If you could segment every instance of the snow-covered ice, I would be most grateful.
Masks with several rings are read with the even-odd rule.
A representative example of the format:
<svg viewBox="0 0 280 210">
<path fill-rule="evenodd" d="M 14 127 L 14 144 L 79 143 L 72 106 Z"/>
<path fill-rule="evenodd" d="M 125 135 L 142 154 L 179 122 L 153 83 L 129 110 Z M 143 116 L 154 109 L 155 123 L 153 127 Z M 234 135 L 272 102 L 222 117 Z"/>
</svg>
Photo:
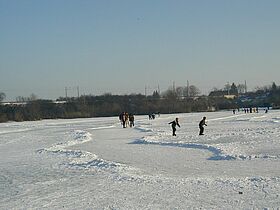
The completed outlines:
<svg viewBox="0 0 280 210">
<path fill-rule="evenodd" d="M 122 128 L 117 117 L 79 119 L 65 120 L 45 120 L 34 122 L 12 122 L 0 124 L 0 209 L 134 209 L 280 209 L 280 111 L 273 110 L 268 113 L 259 113 L 245 114 L 240 112 L 235 115 L 230 112 L 197 113 L 161 115 L 154 120 L 149 120 L 147 116 L 135 116 L 135 128 Z M 208 118 L 204 136 L 199 136 L 198 123 L 204 115 Z M 178 116 L 181 127 L 177 129 L 177 136 L 173 137 L 169 122 L 175 119 Z"/>
</svg>

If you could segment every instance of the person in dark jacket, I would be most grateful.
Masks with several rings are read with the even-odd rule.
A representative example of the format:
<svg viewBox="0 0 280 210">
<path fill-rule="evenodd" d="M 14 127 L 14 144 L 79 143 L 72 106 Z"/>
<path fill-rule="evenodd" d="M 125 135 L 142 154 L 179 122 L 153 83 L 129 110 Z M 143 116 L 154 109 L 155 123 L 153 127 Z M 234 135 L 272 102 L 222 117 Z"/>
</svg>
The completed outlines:
<svg viewBox="0 0 280 210">
<path fill-rule="evenodd" d="M 133 114 L 129 114 L 129 117 L 130 127 L 133 127 L 134 125 L 134 115 Z"/>
<path fill-rule="evenodd" d="M 122 127 L 123 125 L 123 117 L 124 113 L 123 112 L 119 115 L 119 120 L 120 120 Z"/>
<path fill-rule="evenodd" d="M 123 128 L 126 128 L 126 114 L 127 113 L 123 112 L 119 115 L 119 119 L 121 122 L 121 126 L 122 124 Z"/>
<path fill-rule="evenodd" d="M 172 128 L 173 134 L 173 136 L 176 136 L 176 132 L 175 134 L 176 130 L 176 124 L 179 128 L 180 126 L 178 120 L 178 118 L 175 119 L 175 120 L 169 123 L 169 125 L 170 123 Z"/>
<path fill-rule="evenodd" d="M 205 135 L 203 134 L 204 130 L 204 127 L 202 126 L 207 126 L 206 122 L 204 121 L 206 121 L 206 117 L 202 117 L 204 118 L 200 121 L 199 125 L 199 129 L 200 129 L 199 135 Z"/>
</svg>

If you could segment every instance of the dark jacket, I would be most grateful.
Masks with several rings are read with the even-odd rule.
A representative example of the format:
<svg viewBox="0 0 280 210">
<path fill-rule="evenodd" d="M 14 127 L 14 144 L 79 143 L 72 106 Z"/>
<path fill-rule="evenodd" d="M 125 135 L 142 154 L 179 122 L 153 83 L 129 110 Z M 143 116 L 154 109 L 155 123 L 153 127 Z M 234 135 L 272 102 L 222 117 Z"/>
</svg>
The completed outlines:
<svg viewBox="0 0 280 210">
<path fill-rule="evenodd" d="M 180 127 L 179 123 L 174 120 L 175 121 L 173 121 L 168 124 L 171 124 L 172 128 L 175 128 L 177 124 L 178 127 Z"/>
<path fill-rule="evenodd" d="M 202 119 L 199 124 L 199 127 L 203 127 L 204 125 L 207 126 L 205 122 L 205 119 Z"/>
</svg>

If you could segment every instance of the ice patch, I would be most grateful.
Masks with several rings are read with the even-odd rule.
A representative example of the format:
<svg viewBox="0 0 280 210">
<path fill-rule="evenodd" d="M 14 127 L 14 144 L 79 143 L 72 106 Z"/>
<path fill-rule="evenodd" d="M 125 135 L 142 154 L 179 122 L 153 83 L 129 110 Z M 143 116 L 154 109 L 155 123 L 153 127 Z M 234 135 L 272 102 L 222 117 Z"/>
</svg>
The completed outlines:
<svg viewBox="0 0 280 210">
<path fill-rule="evenodd" d="M 280 122 L 280 118 L 276 117 L 274 118 L 269 119 L 271 120 L 266 120 L 266 122 L 273 123 L 279 123 Z"/>
<path fill-rule="evenodd" d="M 235 115 L 223 117 L 215 118 L 206 120 L 209 122 L 214 121 L 226 120 L 227 119 L 236 118 L 242 116 L 246 115 L 245 114 L 241 114 L 239 115 Z"/>
<path fill-rule="evenodd" d="M 114 125 L 110 125 L 112 126 L 107 126 L 99 127 L 89 128 L 92 130 L 107 129 L 117 127 Z"/>
<path fill-rule="evenodd" d="M 142 126 L 137 126 L 133 128 L 136 129 L 142 132 L 153 132 L 153 129 L 144 127 Z"/>
<path fill-rule="evenodd" d="M 16 133 L 25 132 L 30 130 L 32 129 L 27 128 L 25 129 L 10 130 L 8 131 L 9 130 L 5 131 L 0 131 L 0 135 L 3 134 L 7 134 Z"/>
<path fill-rule="evenodd" d="M 223 154 L 221 149 L 209 145 L 203 144 L 199 144 L 180 142 L 165 142 L 151 141 L 143 139 L 139 139 L 134 141 L 130 144 L 143 144 L 158 145 L 165 146 L 182 147 L 192 149 L 208 150 L 209 151 L 214 155 L 207 159 L 210 160 L 234 160 L 237 158 L 229 155 Z"/>
</svg>

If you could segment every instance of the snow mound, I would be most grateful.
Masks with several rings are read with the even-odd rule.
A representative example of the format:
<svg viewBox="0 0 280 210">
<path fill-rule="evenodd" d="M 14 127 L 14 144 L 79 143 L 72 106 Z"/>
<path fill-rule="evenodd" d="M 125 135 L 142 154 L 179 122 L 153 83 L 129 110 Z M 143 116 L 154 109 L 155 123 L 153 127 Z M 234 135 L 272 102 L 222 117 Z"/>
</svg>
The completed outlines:
<svg viewBox="0 0 280 210">
<path fill-rule="evenodd" d="M 130 176 L 129 174 L 137 174 L 137 169 L 123 164 L 105 160 L 100 158 L 95 154 L 86 151 L 78 150 L 74 150 L 68 149 L 68 147 L 87 142 L 92 140 L 91 133 L 81 130 L 76 130 L 71 133 L 71 140 L 63 143 L 59 143 L 52 146 L 48 148 L 37 150 L 37 153 L 44 154 L 55 155 L 62 158 L 64 158 L 62 163 L 58 163 L 60 168 L 62 167 L 70 169 L 81 170 L 85 170 L 94 172 L 99 171 L 105 171 L 116 175 L 119 179 L 123 179 Z M 129 177 L 128 180 L 133 177 Z"/>
<path fill-rule="evenodd" d="M 64 153 L 62 152 L 68 153 L 72 153 L 70 152 L 64 152 L 68 150 L 64 149 L 67 147 L 73 146 L 75 145 L 84 143 L 92 140 L 91 134 L 88 132 L 81 130 L 76 130 L 70 135 L 72 136 L 71 140 L 63 143 L 61 142 L 54 145 L 49 148 L 42 149 L 38 150 L 38 152 L 42 152 L 44 151 L 56 153 Z"/>
<path fill-rule="evenodd" d="M 82 130 L 78 130 L 74 131 L 72 135 L 73 135 L 73 137 L 75 140 L 80 142 L 80 141 L 84 143 L 85 142 L 92 140 L 91 135 L 90 133 Z"/>
</svg>

